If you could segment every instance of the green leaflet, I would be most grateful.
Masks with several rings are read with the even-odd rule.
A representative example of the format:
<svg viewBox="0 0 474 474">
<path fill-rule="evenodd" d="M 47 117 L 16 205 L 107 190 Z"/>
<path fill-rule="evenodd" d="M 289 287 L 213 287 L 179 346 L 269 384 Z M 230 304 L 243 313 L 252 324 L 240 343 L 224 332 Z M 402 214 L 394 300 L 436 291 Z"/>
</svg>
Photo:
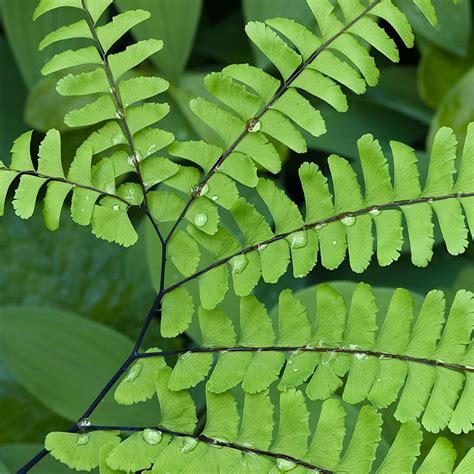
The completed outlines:
<svg viewBox="0 0 474 474">
<path fill-rule="evenodd" d="M 116 432 L 51 433 L 46 440 L 47 450 L 72 468 L 89 470 L 100 466 L 101 471 L 208 472 L 303 472 L 303 462 L 336 472 L 371 472 L 381 436 L 382 416 L 376 411 L 398 401 L 394 416 L 404 422 L 377 472 L 412 471 L 422 438 L 417 420 L 429 431 L 437 432 L 447 427 L 455 433 L 472 430 L 474 382 L 470 372 L 473 365 L 472 331 L 474 323 L 473 294 L 458 291 L 447 316 L 442 292 L 430 292 L 417 316 L 412 298 L 405 290 L 396 290 L 384 318 L 380 318 L 371 287 L 360 283 L 349 302 L 327 285 L 316 287 L 316 308 L 307 308 L 288 289 L 280 293 L 278 317 L 274 322 L 263 305 L 251 293 L 261 280 L 274 284 L 286 273 L 291 260 L 294 277 L 306 277 L 319 259 L 328 270 L 340 266 L 347 252 L 352 270 L 364 272 L 375 253 L 381 267 L 399 259 L 406 227 L 414 265 L 425 266 L 432 257 L 435 217 L 447 248 L 453 256 L 464 252 L 474 227 L 473 195 L 473 127 L 469 130 L 460 170 L 456 176 L 456 142 L 452 129 L 441 129 L 435 139 L 426 183 L 421 183 L 414 151 L 399 143 L 392 143 L 394 176 L 378 142 L 369 134 L 358 141 L 363 183 L 359 182 L 355 168 L 341 157 L 331 156 L 328 161 L 332 179 L 330 186 L 315 164 L 304 164 L 299 171 L 306 202 L 304 214 L 272 180 L 257 177 L 258 166 L 274 174 L 281 170 L 280 148 L 305 153 L 308 146 L 300 128 L 317 137 L 326 131 L 324 119 L 311 100 L 323 101 L 340 113 L 349 108 L 345 88 L 360 95 L 380 77 L 372 52 L 376 50 L 393 62 L 400 58 L 396 45 L 381 25 L 388 24 L 410 48 L 415 40 L 406 16 L 390 1 L 307 0 L 308 16 L 317 23 L 311 31 L 294 21 L 282 18 L 249 23 L 245 29 L 251 41 L 269 58 L 284 82 L 248 65 L 233 65 L 206 77 L 205 86 L 214 99 L 193 98 L 189 108 L 220 138 L 216 145 L 198 141 L 174 143 L 174 135 L 155 127 L 171 111 L 168 104 L 150 102 L 170 85 L 162 79 L 140 76 L 134 69 L 163 48 L 161 40 L 143 39 L 123 51 L 107 55 L 117 42 L 151 15 L 143 10 L 127 11 L 98 24 L 112 0 L 42 0 L 34 17 L 64 6 L 82 10 L 84 19 L 48 34 L 40 48 L 78 37 L 93 45 L 55 55 L 43 70 L 44 75 L 66 70 L 57 90 L 65 96 L 93 96 L 88 104 L 69 113 L 64 120 L 72 128 L 102 124 L 81 144 L 67 173 L 62 167 L 60 133 L 50 130 L 41 145 L 37 167 L 30 158 L 31 133 L 22 136 L 14 146 L 11 168 L 0 168 L 1 212 L 12 181 L 21 174 L 13 202 L 19 217 L 30 218 L 41 192 L 46 191 L 43 210 L 47 228 L 58 229 L 63 205 L 71 194 L 71 216 L 76 223 L 90 226 L 97 237 L 129 247 L 139 239 L 128 211 L 143 210 L 156 226 L 167 258 L 184 278 L 167 288 L 164 272 L 157 303 L 162 337 L 179 336 L 193 324 L 195 294 L 181 285 L 195 277 L 200 288 L 196 322 L 202 335 L 199 349 L 138 357 L 114 392 L 118 403 L 131 404 L 158 397 L 161 425 L 135 429 L 120 442 Z M 454 471 L 456 454 L 449 443 L 441 437 L 421 464 L 419 472 Z M 189 391 L 207 377 L 205 427 L 198 426 L 197 409 Z M 340 388 L 343 401 L 354 405 L 367 401 L 374 406 L 361 406 L 355 425 L 347 436 L 343 403 L 330 397 Z M 229 288 L 229 269 L 235 293 L 241 297 L 240 316 L 231 318 L 219 308 Z M 430 0 L 414 1 L 433 24 L 436 16 Z M 255 188 L 256 203 L 245 200 L 237 183 Z M 454 472 L 472 471 L 472 451 Z M 200 270 L 201 252 L 212 256 L 212 265 Z M 163 224 L 172 224 L 171 234 L 162 236 Z M 165 365 L 172 355 L 179 355 L 172 368 Z M 253 450 L 270 450 L 276 457 L 264 456 Z M 272 222 L 258 212 L 264 204 Z M 227 231 L 239 227 L 239 237 Z M 270 389 L 277 379 L 279 392 Z M 181 158 L 197 166 L 182 165 Z"/>
<path fill-rule="evenodd" d="M 150 357 L 135 361 L 128 371 L 125 376 L 115 390 L 114 397 L 117 403 L 127 405 L 145 401 L 152 398 L 156 392 L 155 383 L 156 375 L 160 369 L 164 367 L 166 362 L 161 358 Z M 146 352 L 158 352 L 159 348 L 150 348 Z"/>
<path fill-rule="evenodd" d="M 394 172 L 393 185 L 388 163 L 377 140 L 370 135 L 362 136 L 358 143 L 363 178 L 364 192 L 353 167 L 343 158 L 333 155 L 328 160 L 332 181 L 334 196 L 330 193 L 327 180 L 316 165 L 306 163 L 301 166 L 299 173 L 305 197 L 306 214 L 303 218 L 297 206 L 270 180 L 260 179 L 257 190 L 274 219 L 274 231 L 254 206 L 243 198 L 237 199 L 230 209 L 243 237 L 243 245 L 230 253 L 231 259 L 221 254 L 222 263 L 230 263 L 236 293 L 241 297 L 249 294 L 262 276 L 266 283 L 276 283 L 286 271 L 291 260 L 295 277 L 305 276 L 316 264 L 320 252 L 322 265 L 329 269 L 337 268 L 344 260 L 347 251 L 352 270 L 361 273 L 366 269 L 375 253 L 380 266 L 386 266 L 399 259 L 404 242 L 404 227 L 407 231 L 412 261 L 417 266 L 426 266 L 433 256 L 435 215 L 448 251 L 454 255 L 462 254 L 468 246 L 469 229 L 473 227 L 473 197 L 471 163 L 473 155 L 474 128 L 470 126 L 468 132 L 465 147 L 457 176 L 455 165 L 455 139 L 451 128 L 440 129 L 434 144 L 426 183 L 420 183 L 417 159 L 412 149 L 398 142 L 391 142 Z M 212 237 L 214 247 L 224 246 L 225 234 L 217 232 Z"/>
<path fill-rule="evenodd" d="M 13 150 L 11 167 L 1 170 L 1 195 L 6 195 L 15 177 L 21 175 L 20 181 L 15 193 L 13 204 L 16 214 L 26 219 L 32 216 L 40 190 L 47 183 L 47 188 L 44 200 L 43 216 L 48 229 L 55 230 L 59 227 L 62 208 L 68 195 L 72 193 L 71 215 L 74 221 L 82 225 L 92 224 L 92 232 L 99 237 L 126 246 L 135 243 L 137 235 L 127 213 L 129 207 L 139 205 L 143 197 L 133 184 L 123 185 L 116 191 L 113 168 L 109 160 L 105 159 L 98 163 L 91 172 L 91 150 L 86 147 L 79 148 L 66 179 L 61 162 L 61 141 L 59 132 L 52 130 L 47 133 L 40 147 L 37 170 L 33 168 L 29 152 L 31 133 L 25 134 L 18 139 Z M 109 195 L 100 201 L 100 205 L 94 205 L 103 194 Z"/>
<path fill-rule="evenodd" d="M 122 470 L 126 472 L 134 472 L 149 468 L 157 457 L 165 448 L 169 441 L 169 437 L 163 437 L 160 431 L 152 429 L 147 429 L 133 434 L 112 449 L 106 459 L 107 465 L 114 470 Z"/>
<path fill-rule="evenodd" d="M 193 432 L 197 423 L 197 419 L 194 404 L 190 394 L 186 391 L 172 391 L 168 388 L 171 372 L 170 368 L 162 368 L 155 373 L 156 385 L 156 390 L 160 406 L 160 424 L 166 428 L 180 432 Z"/>
<path fill-rule="evenodd" d="M 427 431 L 437 432 L 447 427 L 456 432 L 468 430 L 473 418 L 470 411 L 462 411 L 473 390 L 470 373 L 461 371 L 464 363 L 467 371 L 472 358 L 471 335 L 474 325 L 474 299 L 471 292 L 459 291 L 446 318 L 442 291 L 434 291 L 427 296 L 419 315 L 415 319 L 413 299 L 407 290 L 398 289 L 394 293 L 381 327 L 377 327 L 377 307 L 370 285 L 358 284 L 348 308 L 340 294 L 328 285 L 319 285 L 316 289 L 316 308 L 305 308 L 288 289 L 280 293 L 278 325 L 275 335 L 271 320 L 264 306 L 253 297 L 241 298 L 239 332 L 230 319 L 222 310 L 198 310 L 202 340 L 201 347 L 218 348 L 217 360 L 209 380 L 208 389 L 219 394 L 241 383 L 246 393 L 260 393 L 279 377 L 284 365 L 279 388 L 285 391 L 307 382 L 306 393 L 310 399 L 327 399 L 343 385 L 342 400 L 356 405 L 365 400 L 382 409 L 399 400 L 394 417 L 403 422 L 414 421 L 419 418 Z M 180 356 L 173 371 L 170 389 L 179 390 L 194 386 L 205 378 L 210 370 L 213 358 L 212 351 L 195 353 L 191 351 Z M 461 364 L 458 371 L 448 369 L 450 364 Z M 246 352 L 237 350 L 244 347 L 252 348 Z M 290 352 L 285 366 L 285 352 Z M 343 348 L 342 352 L 331 349 Z"/>
<path fill-rule="evenodd" d="M 68 466 L 72 469 L 89 471 L 99 466 L 99 454 L 102 447 L 111 443 L 118 444 L 120 440 L 116 431 L 99 431 L 88 433 L 66 433 L 54 432 L 47 435 L 45 442 L 45 448 L 50 451 L 52 456 Z"/>
<path fill-rule="evenodd" d="M 162 301 L 162 308 L 161 312 L 162 316 L 161 325 L 161 333 L 163 337 L 173 337 L 185 331 L 191 322 L 194 311 L 194 306 L 192 297 L 186 289 L 181 287 L 165 295 Z"/>
</svg>

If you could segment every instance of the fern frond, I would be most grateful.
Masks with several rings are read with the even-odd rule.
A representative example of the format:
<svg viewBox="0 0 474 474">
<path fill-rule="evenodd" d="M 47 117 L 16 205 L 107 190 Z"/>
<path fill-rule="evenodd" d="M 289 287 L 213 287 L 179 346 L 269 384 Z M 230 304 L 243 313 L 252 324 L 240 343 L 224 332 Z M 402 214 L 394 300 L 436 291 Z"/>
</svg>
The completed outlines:
<svg viewBox="0 0 474 474">
<path fill-rule="evenodd" d="M 425 267 L 433 256 L 435 215 L 449 254 L 457 255 L 463 253 L 468 246 L 469 234 L 474 235 L 474 124 L 468 128 L 464 151 L 458 173 L 456 174 L 456 139 L 451 129 L 443 128 L 437 134 L 433 144 L 428 175 L 423 187 L 420 182 L 417 159 L 413 149 L 398 142 L 390 142 L 393 155 L 393 173 L 378 141 L 370 135 L 363 136 L 358 142 L 364 189 L 363 193 L 355 170 L 345 159 L 334 155 L 328 158 L 334 196 L 330 190 L 327 180 L 315 164 L 306 163 L 301 166 L 299 173 L 305 197 L 305 216 L 297 207 L 271 180 L 260 178 L 257 187 L 258 193 L 273 217 L 274 227 L 244 198 L 239 198 L 230 210 L 242 234 L 244 245 L 223 229 L 208 237 L 195 228 L 187 230 L 201 247 L 213 255 L 215 262 L 168 288 L 167 292 L 196 278 L 202 286 L 228 287 L 221 282 L 231 273 L 235 292 L 240 296 L 248 296 L 262 277 L 266 283 L 275 283 L 286 271 L 291 260 L 295 278 L 307 275 L 316 264 L 320 253 L 321 264 L 327 269 L 335 269 L 344 261 L 347 251 L 351 268 L 357 272 L 364 272 L 376 251 L 379 266 L 386 266 L 399 259 L 404 243 L 404 226 L 407 231 L 413 265 Z M 205 304 L 208 309 L 215 307 L 225 295 L 223 289 L 216 298 Z"/>
<path fill-rule="evenodd" d="M 429 431 L 438 432 L 447 427 L 455 433 L 470 432 L 474 423 L 474 410 L 471 402 L 474 395 L 474 353 L 472 343 L 472 332 L 474 328 L 474 301 L 472 292 L 458 291 L 447 318 L 444 313 L 446 304 L 442 291 L 432 291 L 426 298 L 419 314 L 415 320 L 413 299 L 407 290 L 395 290 L 381 328 L 377 327 L 377 308 L 374 296 L 368 285 L 360 284 L 355 291 L 348 309 L 342 296 L 327 284 L 316 287 L 316 307 L 306 308 L 288 289 L 280 294 L 278 323 L 275 330 L 266 308 L 253 296 L 241 298 L 239 331 L 235 329 L 231 319 L 222 311 L 199 308 L 198 317 L 202 338 L 200 348 L 172 354 L 179 356 L 170 378 L 170 390 L 189 389 L 205 379 L 213 364 L 213 354 L 218 356 L 208 383 L 208 389 L 217 393 L 227 391 L 240 384 L 246 393 L 260 393 L 280 378 L 279 389 L 284 391 L 307 383 L 306 392 L 311 400 L 326 399 L 343 386 L 343 401 L 354 404 L 367 400 L 379 408 L 385 408 L 400 398 L 394 416 L 402 422 L 413 421 L 421 417 L 423 426 Z M 163 311 L 163 323 L 171 321 L 167 306 Z M 142 357 L 163 356 L 169 354 L 157 352 Z M 171 311 L 179 311 L 177 303 Z"/>
<path fill-rule="evenodd" d="M 76 159 L 65 176 L 61 159 L 61 138 L 58 130 L 50 130 L 40 145 L 37 168 L 33 164 L 30 152 L 32 132 L 27 132 L 16 140 L 12 150 L 12 158 L 10 167 L 0 166 L 0 215 L 3 215 L 6 196 L 14 181 L 19 178 L 18 185 L 14 196 L 13 203 L 16 214 L 23 219 L 30 218 L 40 197 L 40 191 L 45 187 L 43 215 L 48 230 L 58 230 L 60 223 L 61 212 L 68 195 L 72 194 L 71 215 L 73 220 L 82 225 L 92 224 L 92 231 L 99 236 L 126 246 L 134 244 L 138 237 L 128 215 L 130 209 L 139 207 L 143 200 L 143 191 L 137 183 L 126 183 L 116 187 L 115 172 L 112 160 L 104 159 L 92 166 L 92 150 L 86 145 L 77 150 Z M 129 165 L 129 171 L 134 169 Z"/>
<path fill-rule="evenodd" d="M 117 53 L 108 54 L 112 47 L 130 30 L 150 17 L 149 12 L 142 10 L 127 11 L 117 15 L 109 22 L 99 26 L 99 20 L 112 2 L 108 0 L 90 1 L 86 0 L 62 2 L 42 0 L 35 13 L 35 18 L 59 7 L 72 7 L 82 10 L 85 18 L 74 24 L 62 27 L 48 35 L 41 43 L 40 49 L 71 38 L 83 38 L 91 41 L 92 45 L 75 51 L 68 50 L 56 55 L 44 66 L 42 73 L 46 75 L 67 70 L 73 71 L 58 81 L 57 89 L 60 94 L 66 96 L 91 96 L 93 101 L 79 109 L 70 111 L 65 118 L 65 123 L 71 127 L 87 127 L 101 124 L 101 128 L 92 134 L 81 146 L 91 148 L 94 157 L 101 153 L 102 162 L 107 159 L 112 166 L 116 178 L 131 172 L 137 174 L 143 197 L 143 208 L 149 215 L 147 191 L 153 186 L 177 173 L 180 168 L 164 159 L 154 156 L 174 141 L 174 134 L 153 127 L 169 113 L 169 105 L 146 101 L 168 90 L 169 83 L 161 78 L 137 76 L 131 71 L 163 48 L 163 42 L 154 39 L 138 42 Z M 107 207 L 101 205 L 94 211 L 100 222 L 95 227 L 95 234 L 100 238 L 123 244 L 120 227 L 126 225 L 126 221 L 110 225 L 106 222 L 113 219 L 113 215 Z M 80 166 L 81 157 L 76 156 L 72 166 Z M 126 240 L 127 246 L 135 242 L 135 238 Z M 88 223 L 86 218 L 79 223 Z"/>
<path fill-rule="evenodd" d="M 250 170 L 252 160 L 273 173 L 277 173 L 281 166 L 279 156 L 273 144 L 276 140 L 299 153 L 306 152 L 306 141 L 299 128 L 317 137 L 326 132 L 325 123 L 320 111 L 303 96 L 301 92 L 327 103 L 341 113 L 349 108 L 343 87 L 357 94 L 365 93 L 367 86 L 376 86 L 380 73 L 365 42 L 395 62 L 400 58 L 395 43 L 378 23 L 379 18 L 385 20 L 397 33 L 408 47 L 413 46 L 414 36 L 407 18 L 390 0 L 350 1 L 308 0 L 308 13 L 314 16 L 319 30 L 317 35 L 292 19 L 276 18 L 262 22 L 250 22 L 246 27 L 246 34 L 278 70 L 283 80 L 278 80 L 267 73 L 247 64 L 228 66 L 218 73 L 212 73 L 205 78 L 205 86 L 217 102 L 211 102 L 202 98 L 193 99 L 190 104 L 192 111 L 221 138 L 217 149 L 213 145 L 212 150 L 217 158 L 213 163 L 201 157 L 199 150 L 194 150 L 190 142 L 186 158 L 200 165 L 206 174 L 201 186 L 229 160 L 246 158 L 246 168 Z M 429 2 L 417 2 L 434 22 L 434 9 Z"/>
<path fill-rule="evenodd" d="M 115 428 L 133 433 L 119 444 L 104 444 L 96 447 L 89 463 L 97 465 L 99 457 L 104 459 L 104 467 L 127 472 L 149 469 L 148 473 L 184 472 L 230 472 L 302 472 L 315 471 L 323 473 L 342 472 L 371 472 L 381 438 L 382 417 L 374 407 L 365 406 L 360 409 L 353 431 L 349 433 L 345 407 L 339 400 L 331 399 L 310 407 L 302 392 L 292 389 L 280 394 L 278 404 L 273 404 L 268 391 L 244 395 L 243 407 L 239 409 L 236 400 L 229 392 L 218 394 L 206 391 L 206 425 L 196 433 L 196 407 L 187 391 L 173 392 L 166 388 L 171 370 L 161 369 L 156 372 L 157 392 L 161 414 L 160 425 L 147 428 Z M 402 425 L 376 473 L 411 472 L 420 452 L 422 434 L 418 423 L 410 422 Z M 443 472 L 461 473 L 473 468 L 472 450 L 454 469 L 456 454 L 450 441 L 439 437 L 417 472 L 435 472 L 438 466 L 443 465 Z M 83 435 L 59 433 L 50 434 L 47 446 L 58 459 L 69 462 L 82 454 L 81 447 L 68 451 L 55 439 L 61 435 L 72 444 L 81 436 L 105 436 L 112 427 L 89 426 L 90 434 Z M 310 428 L 309 409 L 319 415 L 315 428 Z"/>
</svg>

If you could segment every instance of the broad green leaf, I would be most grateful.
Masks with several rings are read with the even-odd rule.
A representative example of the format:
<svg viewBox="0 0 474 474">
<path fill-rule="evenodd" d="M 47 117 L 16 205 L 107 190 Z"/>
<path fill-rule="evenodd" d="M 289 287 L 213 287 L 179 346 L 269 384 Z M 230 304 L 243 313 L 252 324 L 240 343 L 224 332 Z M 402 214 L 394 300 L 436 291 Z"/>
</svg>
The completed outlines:
<svg viewBox="0 0 474 474">
<path fill-rule="evenodd" d="M 81 12 L 76 9 L 65 8 L 53 11 L 43 16 L 33 23 L 33 11 L 38 4 L 38 0 L 24 0 L 20 2 L 13 0 L 3 0 L 2 10 L 4 23 L 8 38 L 25 82 L 31 88 L 41 77 L 40 72 L 45 63 L 57 52 L 62 50 L 64 46 L 54 47 L 42 52 L 38 52 L 38 45 L 45 35 L 59 27 L 70 23 L 81 18 Z M 70 47 L 76 46 L 81 43 L 74 39 Z"/>
<path fill-rule="evenodd" d="M 18 380 L 37 398 L 52 410 L 68 419 L 76 421 L 101 389 L 126 358 L 132 347 L 131 341 L 113 330 L 70 313 L 52 309 L 29 307 L 18 308 L 8 307 L 0 311 L 2 329 L 0 349 L 2 357 L 9 368 Z M 133 420 L 138 412 L 120 407 L 108 396 L 93 417 L 97 423 L 108 423 L 126 419 Z M 70 350 L 73 346 L 78 347 L 77 351 Z"/>
<path fill-rule="evenodd" d="M 438 22 L 435 28 L 418 8 L 415 4 L 416 2 L 420 8 L 424 3 L 428 8 L 428 2 L 424 0 L 418 0 L 415 2 L 412 0 L 396 0 L 396 5 L 406 14 L 416 33 L 434 43 L 444 49 L 460 56 L 462 56 L 466 53 L 472 28 L 471 15 L 471 3 L 467 0 L 460 0 L 456 5 L 453 1 L 437 0 L 432 1 L 437 14 Z M 424 12 L 433 11 L 431 9 Z M 430 19 L 434 20 L 433 15 Z"/>
<path fill-rule="evenodd" d="M 202 0 L 118 0 L 117 4 L 122 11 L 128 10 L 132 8 L 143 8 L 151 13 L 151 20 L 133 29 L 133 34 L 138 39 L 157 38 L 165 42 L 165 50 L 159 58 L 152 58 L 152 61 L 164 75 L 175 81 L 180 77 L 185 68 L 192 48 L 195 35 L 201 14 Z"/>
<path fill-rule="evenodd" d="M 25 131 L 26 127 L 23 122 L 22 112 L 24 105 L 26 92 L 23 80 L 17 67 L 11 51 L 5 38 L 0 38 L 0 62 L 2 65 L 2 73 L 0 77 L 0 106 L 4 113 L 0 114 L 0 152 L 2 159 L 7 156 L 13 141 L 21 132 Z"/>
<path fill-rule="evenodd" d="M 418 71 L 418 85 L 421 96 L 426 104 L 433 108 L 437 108 L 445 97 L 455 85 L 468 71 L 472 67 L 474 56 L 474 45 L 472 40 L 467 57 L 460 57 L 444 50 L 440 47 L 435 45 L 430 45 L 425 48 L 422 53 L 422 57 Z"/>
<path fill-rule="evenodd" d="M 45 447 L 41 444 L 29 443 L 13 443 L 11 444 L 0 444 L 0 457 L 9 469 L 8 474 L 15 472 L 35 455 Z M 56 460 L 52 456 L 48 456 L 41 461 L 41 466 L 47 473 L 62 474 L 70 473 L 70 469 L 68 467 Z"/>
<path fill-rule="evenodd" d="M 443 126 L 447 126 L 453 128 L 459 142 L 459 146 L 462 147 L 466 136 L 468 124 L 474 120 L 474 102 L 468 99 L 472 96 L 474 89 L 474 68 L 471 68 L 455 85 L 443 99 L 431 124 L 429 135 L 427 141 L 430 146 L 433 142 L 436 131 Z"/>
</svg>

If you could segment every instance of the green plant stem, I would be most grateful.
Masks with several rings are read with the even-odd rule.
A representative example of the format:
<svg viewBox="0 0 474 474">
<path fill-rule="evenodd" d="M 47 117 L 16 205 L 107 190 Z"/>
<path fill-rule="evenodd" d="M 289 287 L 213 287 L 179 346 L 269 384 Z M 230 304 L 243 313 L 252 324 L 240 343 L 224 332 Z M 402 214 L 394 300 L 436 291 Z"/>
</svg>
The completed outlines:
<svg viewBox="0 0 474 474">
<path fill-rule="evenodd" d="M 320 54 L 324 51 L 336 40 L 350 29 L 355 24 L 369 13 L 382 0 L 374 0 L 371 4 L 365 7 L 364 11 L 348 23 L 335 34 L 324 42 L 313 52 L 309 58 L 296 68 L 289 78 L 284 81 L 267 104 L 265 104 L 251 121 L 259 121 L 272 106 L 276 103 L 298 78 L 308 66 L 312 64 Z M 225 150 L 199 184 L 195 189 L 188 200 L 181 214 L 173 226 L 165 241 L 169 240 L 183 219 L 195 199 L 199 197 L 203 188 L 217 171 L 227 158 L 235 151 L 238 146 L 250 132 L 248 128 L 245 128 L 229 147 Z"/>
<path fill-rule="evenodd" d="M 249 246 L 221 259 L 198 271 L 186 278 L 170 286 L 164 290 L 165 294 L 193 280 L 215 268 L 229 262 L 232 258 L 258 250 L 262 247 L 284 239 L 294 233 L 309 230 L 335 222 L 339 221 L 349 216 L 355 217 L 367 214 L 376 209 L 381 211 L 424 203 L 428 203 L 453 199 L 465 199 L 474 197 L 474 191 L 465 193 L 454 193 L 442 196 L 426 197 L 422 197 L 414 199 L 400 200 L 378 205 L 374 205 L 354 211 L 346 212 L 308 224 L 288 232 L 278 234 L 271 238 L 253 245 Z"/>
</svg>

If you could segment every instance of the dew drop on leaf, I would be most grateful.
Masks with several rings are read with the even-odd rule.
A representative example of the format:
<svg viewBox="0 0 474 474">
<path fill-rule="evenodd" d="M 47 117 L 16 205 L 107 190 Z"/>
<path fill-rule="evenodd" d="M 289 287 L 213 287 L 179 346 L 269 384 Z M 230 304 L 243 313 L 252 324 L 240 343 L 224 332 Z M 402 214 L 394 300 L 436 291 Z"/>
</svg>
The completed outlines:
<svg viewBox="0 0 474 474">
<path fill-rule="evenodd" d="M 356 217 L 351 215 L 348 215 L 341 219 L 342 224 L 347 227 L 351 227 L 351 226 L 355 225 L 356 221 Z"/>
<path fill-rule="evenodd" d="M 244 271 L 248 264 L 248 260 L 246 256 L 242 254 L 243 255 L 238 255 L 232 258 L 229 263 L 230 263 L 232 271 L 232 273 L 240 274 Z"/>
<path fill-rule="evenodd" d="M 77 437 L 76 441 L 76 445 L 86 445 L 89 441 L 89 436 L 86 434 L 78 434 Z"/>
<path fill-rule="evenodd" d="M 292 248 L 298 249 L 306 247 L 308 243 L 308 239 L 307 232 L 305 231 L 299 231 L 301 232 L 296 232 L 290 235 L 290 243 Z"/>
<path fill-rule="evenodd" d="M 248 121 L 246 127 L 248 132 L 252 133 L 260 131 L 261 127 L 261 124 L 259 120 L 255 119 L 252 119 Z"/>
<path fill-rule="evenodd" d="M 369 211 L 369 214 L 374 217 L 378 216 L 380 215 L 382 211 L 379 208 L 375 207 Z"/>
<path fill-rule="evenodd" d="M 83 429 L 88 427 L 91 426 L 91 421 L 87 418 L 82 418 L 78 423 L 78 425 L 79 429 Z"/>
<path fill-rule="evenodd" d="M 162 437 L 162 436 L 161 432 L 153 429 L 145 429 L 142 433 L 143 438 L 147 443 L 151 445 L 155 445 L 159 443 L 161 441 Z"/>
<path fill-rule="evenodd" d="M 280 459 L 277 460 L 277 467 L 280 471 L 287 472 L 291 470 L 297 466 L 297 464 L 289 460 L 280 458 Z"/>
<path fill-rule="evenodd" d="M 121 143 L 122 141 L 122 135 L 119 133 L 112 136 L 111 141 L 112 145 L 117 145 Z"/>
<path fill-rule="evenodd" d="M 141 362 L 136 362 L 131 368 L 125 379 L 126 380 L 131 382 L 137 379 L 142 371 L 143 365 Z"/>
<path fill-rule="evenodd" d="M 205 226 L 208 221 L 208 216 L 204 213 L 200 213 L 194 216 L 194 224 L 199 227 L 201 227 Z"/>
<path fill-rule="evenodd" d="M 117 211 L 121 208 L 117 205 L 114 205 L 113 208 L 114 211 Z"/>
<path fill-rule="evenodd" d="M 200 195 L 200 196 L 204 196 L 208 194 L 210 188 L 208 184 L 207 183 L 201 188 Z"/>
<path fill-rule="evenodd" d="M 184 439 L 184 444 L 181 450 L 183 452 L 181 453 L 186 453 L 190 452 L 197 446 L 198 442 L 198 441 L 196 438 L 186 437 Z"/>
</svg>

